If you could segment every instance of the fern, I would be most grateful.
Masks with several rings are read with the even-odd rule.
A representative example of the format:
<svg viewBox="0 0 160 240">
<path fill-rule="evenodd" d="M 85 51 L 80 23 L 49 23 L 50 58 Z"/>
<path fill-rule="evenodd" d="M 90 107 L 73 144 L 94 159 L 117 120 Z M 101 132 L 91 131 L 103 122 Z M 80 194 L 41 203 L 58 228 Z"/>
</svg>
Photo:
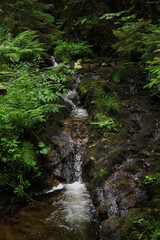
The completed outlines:
<svg viewBox="0 0 160 240">
<path fill-rule="evenodd" d="M 151 240 L 155 240 L 159 239 L 160 235 L 160 228 L 158 227 L 154 232 L 154 233 Z"/>
<path fill-rule="evenodd" d="M 36 165 L 36 160 L 35 162 L 36 156 L 33 144 L 32 144 L 28 141 L 23 141 L 22 146 L 21 152 L 24 164 L 25 165 L 29 168 L 29 171 L 31 167 L 35 167 Z"/>
<path fill-rule="evenodd" d="M 102 128 L 107 129 L 109 131 L 117 131 L 117 125 L 114 119 L 105 115 L 104 115 L 100 113 L 99 113 L 95 115 L 95 119 L 99 121 L 90 121 L 91 124 L 96 126 L 96 127 L 101 129 Z"/>
<path fill-rule="evenodd" d="M 23 197 L 25 189 L 29 188 L 28 175 L 32 178 L 40 175 L 36 160 L 36 145 L 34 150 L 33 144 L 27 139 L 31 138 L 34 142 L 34 137 L 42 131 L 44 123 L 50 117 L 52 113 L 58 112 L 59 108 L 64 106 L 58 104 L 57 101 L 64 89 L 63 83 L 68 78 L 63 75 L 64 73 L 70 70 L 64 69 L 63 74 L 59 72 L 56 73 L 51 69 L 41 72 L 42 71 L 36 71 L 32 64 L 22 63 L 13 68 L 8 82 L 8 74 L 6 77 L 6 83 L 3 75 L 3 84 L 7 89 L 7 95 L 3 96 L 0 96 L 0 161 L 1 165 L 0 174 L 4 175 L 6 168 L 8 177 L 12 171 L 12 174 L 7 184 L 14 189 L 14 193 Z M 47 154 L 50 148 L 41 149 L 40 153 Z"/>
<path fill-rule="evenodd" d="M 43 44 L 39 43 L 37 39 L 36 38 L 37 36 L 35 31 L 27 30 L 17 35 L 15 38 L 9 33 L 5 36 L 5 39 L 3 40 L 1 45 L 0 48 L 1 53 L 4 58 L 9 59 L 13 61 L 18 62 L 21 60 L 32 58 L 38 54 L 43 54 L 44 52 Z"/>
</svg>

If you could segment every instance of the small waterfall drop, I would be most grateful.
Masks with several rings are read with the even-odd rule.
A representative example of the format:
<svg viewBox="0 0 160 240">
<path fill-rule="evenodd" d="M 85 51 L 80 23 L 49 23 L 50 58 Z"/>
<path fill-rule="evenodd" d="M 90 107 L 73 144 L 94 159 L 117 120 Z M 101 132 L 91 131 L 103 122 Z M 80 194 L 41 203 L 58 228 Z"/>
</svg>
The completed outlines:
<svg viewBox="0 0 160 240">
<path fill-rule="evenodd" d="M 53 67 L 57 67 L 58 65 L 58 63 L 56 61 L 54 56 L 50 56 L 52 57 L 50 59 Z"/>
</svg>

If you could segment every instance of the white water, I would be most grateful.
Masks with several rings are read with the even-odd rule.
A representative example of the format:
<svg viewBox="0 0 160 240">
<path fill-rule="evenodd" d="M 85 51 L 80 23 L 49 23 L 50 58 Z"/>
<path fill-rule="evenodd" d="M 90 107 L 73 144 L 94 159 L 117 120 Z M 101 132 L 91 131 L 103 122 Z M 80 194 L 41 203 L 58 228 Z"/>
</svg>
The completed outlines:
<svg viewBox="0 0 160 240">
<path fill-rule="evenodd" d="M 91 221 L 92 217 L 91 207 L 92 208 L 93 207 L 92 204 L 89 194 L 87 191 L 85 186 L 84 183 L 78 182 L 73 182 L 75 183 L 65 185 L 65 193 L 64 210 L 65 218 L 68 223 L 75 227 L 78 227 L 83 224 Z"/>
<path fill-rule="evenodd" d="M 65 226 L 71 230 L 71 229 L 78 230 L 78 232 L 80 227 L 82 231 L 84 227 L 85 229 L 88 222 L 89 224 L 93 219 L 93 214 L 94 208 L 88 192 L 86 188 L 84 183 L 78 181 L 70 184 L 64 184 L 64 191 L 61 200 L 57 201 L 57 200 L 52 203 L 53 206 L 58 208 L 57 212 L 54 211 L 51 215 L 46 218 L 46 221 L 50 221 L 54 218 L 56 218 L 56 215 L 62 215 L 64 220 L 64 221 L 61 227 Z"/>
<path fill-rule="evenodd" d="M 79 119 L 84 119 L 88 118 L 88 113 L 86 109 L 82 108 L 79 106 L 80 102 L 79 97 L 77 90 L 78 85 L 81 81 L 81 74 L 76 80 L 74 84 L 73 83 L 73 88 L 71 91 L 69 88 L 68 93 L 63 94 L 62 97 L 64 100 L 70 104 L 72 108 L 71 115 L 73 117 L 75 117 Z"/>
<path fill-rule="evenodd" d="M 60 185 L 55 186 L 50 190 L 45 193 L 50 193 L 56 191 L 56 190 L 60 190 L 64 188 L 63 184 L 58 184 Z"/>
<path fill-rule="evenodd" d="M 52 64 L 53 67 L 57 67 L 58 65 L 58 64 L 55 60 L 54 56 L 51 56 L 51 59 L 50 57 Z"/>
</svg>

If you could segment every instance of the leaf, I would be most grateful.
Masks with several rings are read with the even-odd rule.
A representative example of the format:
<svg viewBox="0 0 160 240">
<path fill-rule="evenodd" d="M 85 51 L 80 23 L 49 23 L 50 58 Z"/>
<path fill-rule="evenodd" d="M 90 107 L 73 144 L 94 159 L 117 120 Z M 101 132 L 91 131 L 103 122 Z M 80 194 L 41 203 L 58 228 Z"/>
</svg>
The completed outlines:
<svg viewBox="0 0 160 240">
<path fill-rule="evenodd" d="M 15 194 L 20 197 L 23 197 L 24 195 L 23 185 L 17 185 L 19 186 L 15 188 L 14 191 Z"/>
<path fill-rule="evenodd" d="M 50 147 L 46 147 L 41 150 L 40 151 L 41 154 L 45 154 L 46 155 L 50 152 L 51 148 Z"/>
<path fill-rule="evenodd" d="M 19 62 L 20 58 L 20 54 L 16 53 L 8 53 L 10 54 L 6 54 L 6 56 L 12 59 L 17 62 Z"/>
<path fill-rule="evenodd" d="M 40 146 L 41 148 L 45 146 L 46 145 L 42 142 L 39 142 L 38 144 L 39 148 Z"/>
<path fill-rule="evenodd" d="M 24 162 L 27 166 L 27 167 L 31 168 L 29 167 L 34 167 L 36 165 L 35 158 L 36 156 L 33 145 L 28 141 L 24 141 L 22 145 L 22 151 L 21 149 L 22 157 Z"/>
<path fill-rule="evenodd" d="M 87 18 L 85 18 L 81 20 L 81 23 L 82 25 L 86 22 Z"/>
</svg>

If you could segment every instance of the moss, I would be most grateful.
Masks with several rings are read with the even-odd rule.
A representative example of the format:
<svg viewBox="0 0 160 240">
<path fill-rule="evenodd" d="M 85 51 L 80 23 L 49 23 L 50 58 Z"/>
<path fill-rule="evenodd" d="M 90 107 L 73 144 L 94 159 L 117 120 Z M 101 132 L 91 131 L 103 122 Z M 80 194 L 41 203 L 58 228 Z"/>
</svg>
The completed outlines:
<svg viewBox="0 0 160 240">
<path fill-rule="evenodd" d="M 160 139 L 158 139 L 154 144 L 152 147 L 152 148 L 155 152 L 159 152 L 160 150 Z"/>
<path fill-rule="evenodd" d="M 85 176 L 84 176 L 87 181 L 90 181 L 99 173 L 100 169 L 103 169 L 103 162 L 105 161 L 105 157 L 108 152 L 108 151 L 105 147 L 105 142 L 101 143 L 103 142 L 99 141 L 91 147 L 88 148 L 86 154 L 83 165 L 83 169 L 84 169 Z"/>
<path fill-rule="evenodd" d="M 160 211 L 160 196 L 158 199 L 156 196 L 151 200 L 150 205 L 151 207 L 157 209 L 157 211 Z"/>
<path fill-rule="evenodd" d="M 90 188 L 91 194 L 97 186 L 101 186 L 103 183 L 109 176 L 113 171 L 113 166 L 118 163 L 119 164 L 123 162 L 124 160 L 125 150 L 126 152 L 125 148 L 116 148 L 118 147 L 113 148 L 113 147 L 117 142 L 116 143 L 116 139 L 113 135 L 112 137 L 109 136 L 108 138 L 102 139 L 96 143 L 91 147 L 88 148 L 86 154 L 83 167 L 84 169 L 85 176 L 84 176 L 86 180 L 90 182 Z"/>
<path fill-rule="evenodd" d="M 92 194 L 96 187 L 97 187 L 102 185 L 104 178 L 105 177 L 98 175 L 100 174 L 97 175 L 96 173 L 95 175 L 91 181 L 90 184 L 89 189 Z"/>
<path fill-rule="evenodd" d="M 113 68 L 106 66 L 108 67 L 102 67 L 98 68 L 97 72 L 99 73 L 101 77 L 107 79 L 108 80 L 112 80 L 113 70 Z"/>
<path fill-rule="evenodd" d="M 117 240 L 132 240 L 147 239 L 145 240 L 153 239 L 153 235 L 154 236 L 160 231 L 159 227 L 160 221 L 159 222 L 160 216 L 160 212 L 158 209 L 144 208 L 133 208 L 127 213 L 121 221 L 120 226 L 121 224 L 121 231 L 119 236 Z M 158 239 L 160 238 L 156 238 L 154 239 Z"/>
<path fill-rule="evenodd" d="M 142 232 L 144 227 L 143 224 L 142 224 L 145 218 L 148 219 L 149 219 L 149 214 L 146 210 L 139 208 L 135 208 L 133 209 L 132 209 L 126 214 L 121 223 L 121 232 L 119 236 L 118 240 L 138 240 L 138 234 L 139 236 L 141 231 Z"/>
</svg>

